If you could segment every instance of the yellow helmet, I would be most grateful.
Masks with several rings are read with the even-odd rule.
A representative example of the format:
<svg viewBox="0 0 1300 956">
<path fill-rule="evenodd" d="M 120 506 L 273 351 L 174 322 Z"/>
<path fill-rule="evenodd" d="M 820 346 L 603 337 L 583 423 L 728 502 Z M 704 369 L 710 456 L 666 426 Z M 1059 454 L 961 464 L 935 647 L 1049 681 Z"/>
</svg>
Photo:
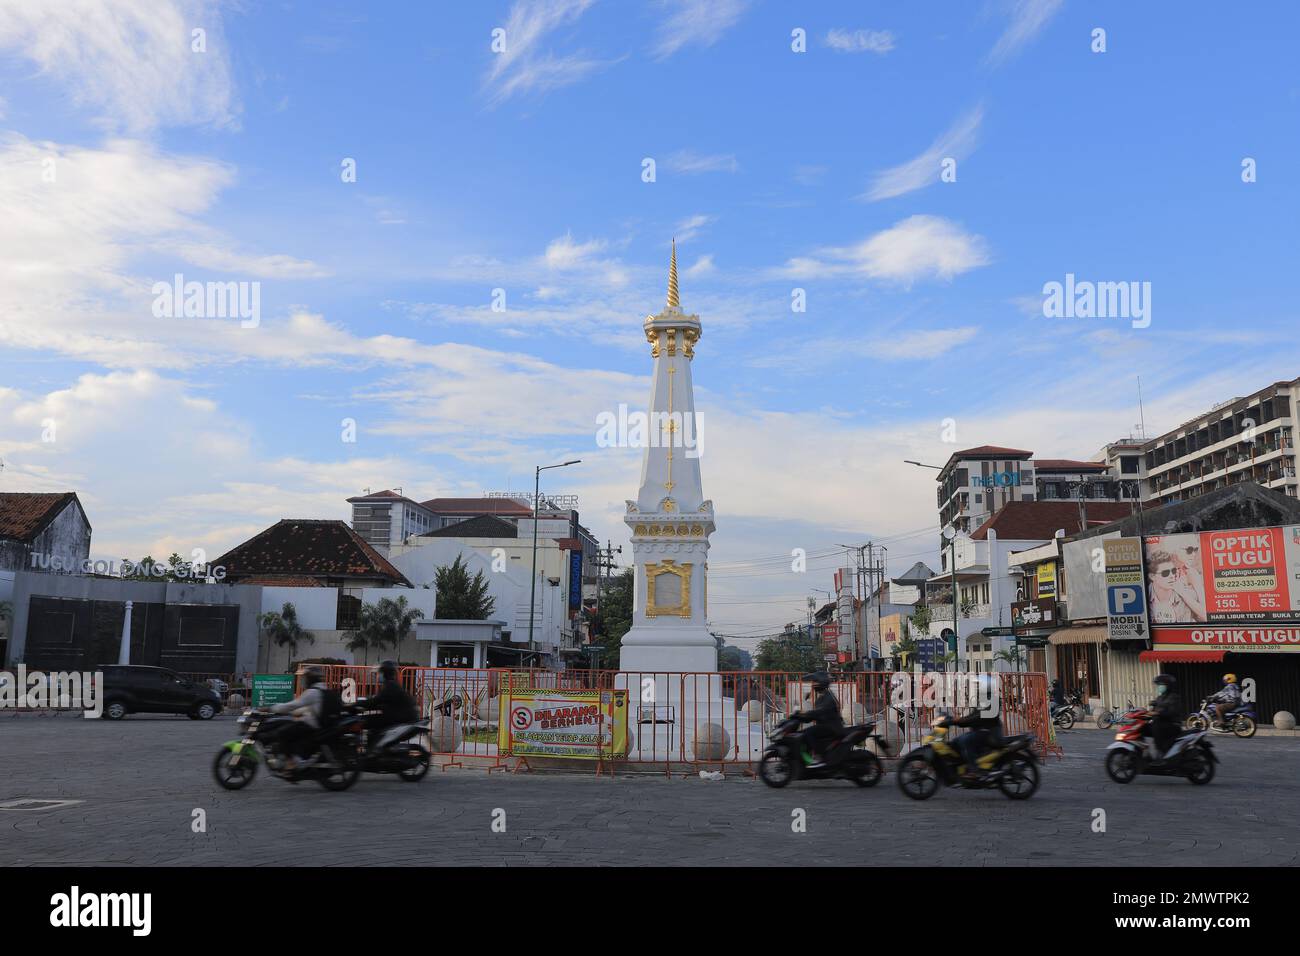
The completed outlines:
<svg viewBox="0 0 1300 956">
<path fill-rule="evenodd" d="M 1223 682 L 1226 684 L 1237 683 L 1237 676 L 1232 673 L 1228 673 L 1223 676 Z"/>
</svg>

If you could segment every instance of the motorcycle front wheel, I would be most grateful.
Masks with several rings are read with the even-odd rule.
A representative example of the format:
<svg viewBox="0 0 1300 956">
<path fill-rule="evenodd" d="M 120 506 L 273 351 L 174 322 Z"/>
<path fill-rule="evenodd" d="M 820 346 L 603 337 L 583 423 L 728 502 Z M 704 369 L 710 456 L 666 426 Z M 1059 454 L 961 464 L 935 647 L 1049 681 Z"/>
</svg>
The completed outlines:
<svg viewBox="0 0 1300 956">
<path fill-rule="evenodd" d="M 878 757 L 867 751 L 853 753 L 854 764 L 850 771 L 853 782 L 860 787 L 873 787 L 883 778 L 883 767 Z"/>
<path fill-rule="evenodd" d="M 1073 726 L 1075 722 L 1075 716 L 1072 708 L 1060 713 L 1055 719 L 1058 726 L 1063 730 L 1070 730 Z"/>
<path fill-rule="evenodd" d="M 1007 798 L 1015 800 L 1023 800 L 1033 796 L 1040 784 L 1040 777 L 1037 765 L 1033 759 L 1025 754 L 1019 753 L 1009 758 L 1004 765 L 1004 773 L 998 780 L 998 787 Z"/>
<path fill-rule="evenodd" d="M 1208 722 L 1204 715 L 1198 713 L 1189 716 L 1185 723 L 1186 728 L 1190 730 L 1200 731 L 1204 731 L 1208 729 Z"/>
<path fill-rule="evenodd" d="M 783 752 L 769 752 L 763 756 L 759 768 L 759 776 L 766 785 L 775 788 L 782 788 L 788 785 L 794 778 L 794 769 L 790 761 Z"/>
<path fill-rule="evenodd" d="M 407 757 L 411 764 L 399 772 L 400 779 L 407 782 L 419 782 L 427 773 L 430 766 L 431 755 L 427 749 L 419 745 L 414 745 L 408 750 Z"/>
<path fill-rule="evenodd" d="M 220 786 L 228 790 L 238 790 L 244 788 L 254 779 L 259 762 L 253 758 L 239 754 L 227 748 L 223 748 L 217 755 L 213 764 L 214 777 Z"/>
<path fill-rule="evenodd" d="M 896 771 L 899 787 L 905 795 L 914 800 L 925 800 L 931 798 L 939 790 L 940 780 L 937 768 L 922 756 L 903 758 Z"/>
<path fill-rule="evenodd" d="M 1255 719 L 1246 715 L 1241 715 L 1234 719 L 1232 727 L 1234 734 L 1242 738 L 1249 738 L 1255 735 L 1257 727 Z"/>
<path fill-rule="evenodd" d="M 1138 774 L 1139 769 L 1137 756 L 1131 751 L 1120 749 L 1109 752 L 1105 761 L 1105 768 L 1108 775 L 1115 782 L 1125 784 L 1132 782 Z"/>
</svg>

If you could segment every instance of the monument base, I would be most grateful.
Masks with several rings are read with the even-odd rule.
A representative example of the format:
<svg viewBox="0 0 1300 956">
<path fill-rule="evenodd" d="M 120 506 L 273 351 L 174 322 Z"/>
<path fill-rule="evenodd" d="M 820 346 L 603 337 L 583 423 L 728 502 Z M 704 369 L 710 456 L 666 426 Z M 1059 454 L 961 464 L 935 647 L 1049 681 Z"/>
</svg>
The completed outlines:
<svg viewBox="0 0 1300 956">
<path fill-rule="evenodd" d="M 715 640 L 705 627 L 649 627 L 642 625 L 631 628 L 624 636 L 621 645 L 619 670 L 627 672 L 713 673 L 717 671 L 717 646 Z"/>
</svg>

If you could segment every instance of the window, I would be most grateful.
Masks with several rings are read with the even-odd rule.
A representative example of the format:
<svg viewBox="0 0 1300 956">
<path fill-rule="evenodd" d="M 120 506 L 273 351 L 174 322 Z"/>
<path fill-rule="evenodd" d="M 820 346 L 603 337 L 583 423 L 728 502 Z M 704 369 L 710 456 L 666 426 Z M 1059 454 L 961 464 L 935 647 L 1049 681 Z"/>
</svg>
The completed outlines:
<svg viewBox="0 0 1300 956">
<path fill-rule="evenodd" d="M 362 602 L 360 598 L 346 593 L 340 588 L 336 613 L 336 630 L 354 630 L 360 626 L 360 614 Z"/>
</svg>

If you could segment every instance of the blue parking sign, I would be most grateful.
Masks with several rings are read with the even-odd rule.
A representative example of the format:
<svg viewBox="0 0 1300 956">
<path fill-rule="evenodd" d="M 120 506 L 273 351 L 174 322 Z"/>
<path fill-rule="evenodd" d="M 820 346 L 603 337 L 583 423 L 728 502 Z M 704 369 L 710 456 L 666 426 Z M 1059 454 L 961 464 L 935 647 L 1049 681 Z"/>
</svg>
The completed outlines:
<svg viewBox="0 0 1300 956">
<path fill-rule="evenodd" d="M 1109 585 L 1108 590 L 1108 603 L 1110 616 L 1140 615 L 1145 613 L 1145 597 L 1142 585 Z"/>
</svg>

